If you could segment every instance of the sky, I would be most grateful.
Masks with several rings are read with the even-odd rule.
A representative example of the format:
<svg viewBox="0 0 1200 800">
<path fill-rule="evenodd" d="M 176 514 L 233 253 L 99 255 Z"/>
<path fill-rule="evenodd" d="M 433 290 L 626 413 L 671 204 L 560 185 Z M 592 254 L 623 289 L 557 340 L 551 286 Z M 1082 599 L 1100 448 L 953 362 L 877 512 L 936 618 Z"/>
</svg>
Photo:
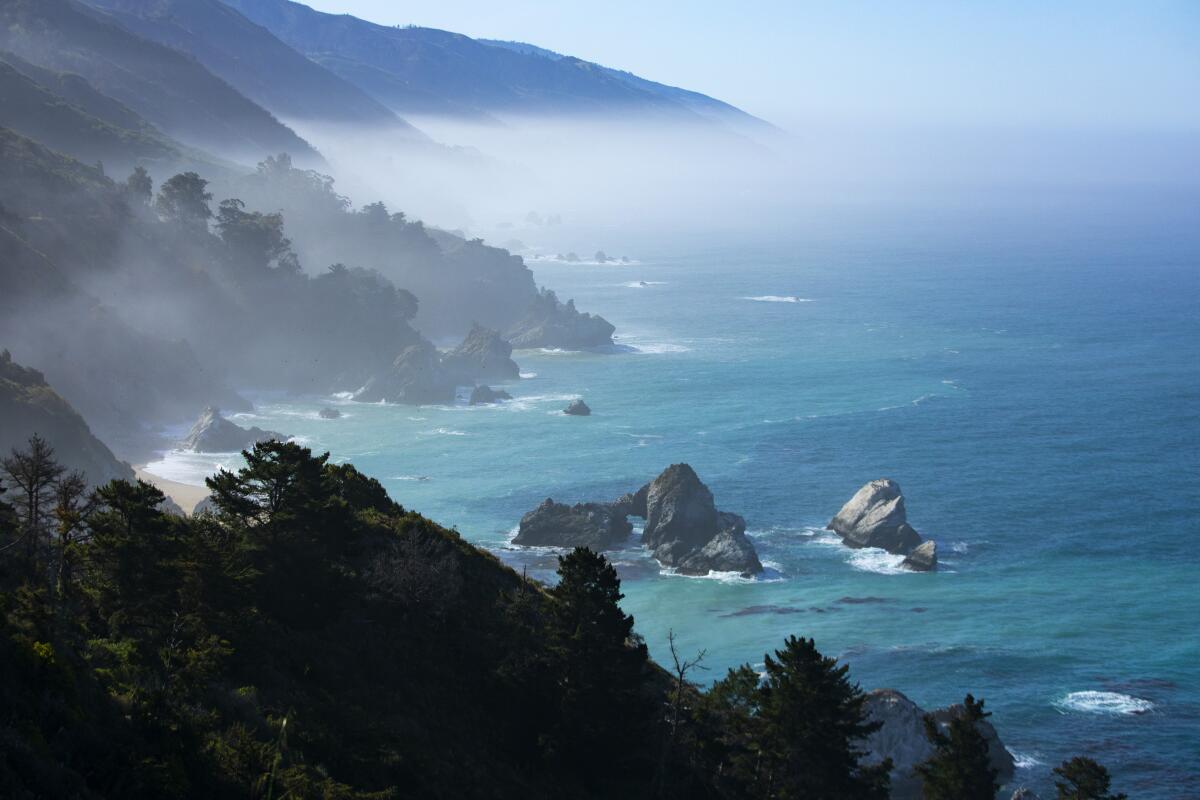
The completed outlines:
<svg viewBox="0 0 1200 800">
<path fill-rule="evenodd" d="M 1050 3 L 1027 0 L 900 3 L 864 1 L 761 0 L 669 2 L 665 0 L 607 0 L 603 4 L 568 0 L 331 0 L 303 0 L 318 10 L 350 14 L 384 24 L 410 24 L 447 29 L 475 37 L 520 40 L 715 96 L 792 129 L 823 119 L 886 124 L 1037 127 L 1200 133 L 1200 0 L 1062 0 Z"/>
</svg>

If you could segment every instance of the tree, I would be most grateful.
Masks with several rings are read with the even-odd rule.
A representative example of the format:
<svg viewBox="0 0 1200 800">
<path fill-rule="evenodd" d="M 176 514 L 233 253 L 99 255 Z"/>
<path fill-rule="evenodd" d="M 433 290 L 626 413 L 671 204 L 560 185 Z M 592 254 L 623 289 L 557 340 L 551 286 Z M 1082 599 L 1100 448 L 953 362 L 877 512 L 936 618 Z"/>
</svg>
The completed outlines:
<svg viewBox="0 0 1200 800">
<path fill-rule="evenodd" d="M 623 596 L 616 571 L 603 556 L 587 548 L 577 548 L 559 559 L 559 582 L 549 593 L 552 599 L 552 641 L 560 724 L 548 739 L 551 754 L 563 760 L 570 768 L 600 781 L 600 771 L 619 763 L 628 769 L 636 758 L 652 754 L 628 752 L 628 742 L 643 738 L 649 711 L 638 692 L 647 653 L 644 643 L 633 632 L 634 620 L 618 606 Z"/>
<path fill-rule="evenodd" d="M 266 270 L 273 264 L 289 271 L 298 271 L 299 263 L 291 249 L 291 241 L 284 236 L 284 220 L 280 213 L 246 212 L 245 203 L 237 199 L 228 199 L 221 202 L 217 215 L 216 227 L 234 258 L 242 265 L 257 270 Z"/>
<path fill-rule="evenodd" d="M 155 205 L 157 211 L 165 218 L 190 229 L 205 229 L 208 221 L 213 215 L 209 204 L 213 195 L 205 190 L 209 182 L 194 172 L 185 172 L 174 176 L 161 185 Z"/>
<path fill-rule="evenodd" d="M 320 510 L 334 495 L 334 487 L 327 479 L 325 470 L 329 453 L 314 457 L 309 449 L 293 443 L 272 440 L 255 444 L 251 450 L 242 452 L 247 465 L 236 474 L 222 469 L 214 477 L 205 479 L 214 503 L 222 514 L 235 520 L 244 527 L 261 531 L 265 537 L 275 540 L 284 535 L 296 534 L 305 527 L 320 523 Z"/>
<path fill-rule="evenodd" d="M 951 719 L 947 732 L 943 733 L 932 715 L 926 715 L 924 721 L 926 736 L 937 750 L 930 759 L 915 768 L 923 783 L 923 797 L 927 800 L 992 800 L 999 789 L 996 779 L 998 772 L 991 764 L 989 757 L 989 744 L 977 724 L 991 714 L 983 711 L 984 701 L 967 694 L 964 700 L 962 712 Z"/>
<path fill-rule="evenodd" d="M 54 490 L 55 503 L 54 513 L 57 523 L 58 546 L 55 588 L 61 602 L 65 605 L 73 580 L 73 570 L 79 538 L 85 528 L 86 520 L 94 505 L 95 498 L 88 495 L 84 473 L 76 471 L 68 474 L 57 481 Z"/>
<path fill-rule="evenodd" d="M 782 798 L 887 798 L 889 761 L 878 767 L 863 767 L 859 762 L 862 755 L 855 743 L 879 728 L 881 723 L 866 721 L 864 709 L 865 696 L 857 684 L 852 684 L 847 677 L 849 667 L 819 653 L 812 639 L 792 637 L 786 638 L 783 649 L 765 657 L 766 676 L 758 690 L 758 714 L 762 721 L 762 748 L 766 771 L 767 795 Z"/>
<path fill-rule="evenodd" d="M 46 535 L 48 510 L 52 501 L 52 487 L 66 469 L 54 460 L 54 450 L 40 435 L 34 434 L 28 441 L 28 449 L 20 451 L 14 448 L 9 456 L 0 461 L 0 467 L 16 488 L 19 499 L 18 513 L 26 558 L 31 568 L 36 562 L 38 547 Z"/>
<path fill-rule="evenodd" d="M 137 166 L 126 180 L 125 185 L 126 195 L 140 205 L 149 205 L 153 192 L 153 182 L 147 170 L 141 166 Z"/>
<path fill-rule="evenodd" d="M 1058 800 L 1126 800 L 1127 794 L 1109 792 L 1111 780 L 1107 768 L 1090 758 L 1078 756 L 1064 762 L 1053 770 L 1054 774 L 1063 780 L 1055 782 Z"/>
</svg>

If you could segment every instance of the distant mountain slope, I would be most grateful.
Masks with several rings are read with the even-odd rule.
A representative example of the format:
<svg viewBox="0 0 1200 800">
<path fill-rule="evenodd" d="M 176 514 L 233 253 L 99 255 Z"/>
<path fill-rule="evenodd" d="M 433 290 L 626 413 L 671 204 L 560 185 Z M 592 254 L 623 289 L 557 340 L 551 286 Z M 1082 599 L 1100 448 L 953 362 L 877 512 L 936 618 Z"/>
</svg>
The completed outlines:
<svg viewBox="0 0 1200 800">
<path fill-rule="evenodd" d="M 415 130 L 363 90 L 302 55 L 267 31 L 218 0 L 85 0 L 90 4 L 110 12 L 115 20 L 135 34 L 191 55 L 209 70 L 261 105 L 284 118 L 381 125 L 405 129 L 418 136 Z"/>
<path fill-rule="evenodd" d="M 730 104 L 701 93 L 648 80 L 630 72 L 592 64 L 610 76 L 641 90 L 678 103 L 703 116 L 739 127 L 744 126 L 748 129 L 773 129 L 772 125 Z M 486 39 L 478 39 L 485 44 L 556 61 L 571 58 L 529 43 Z"/>
<path fill-rule="evenodd" d="M 103 162 L 107 166 L 126 173 L 136 163 L 158 171 L 202 166 L 208 171 L 215 169 L 216 159 L 197 152 L 167 137 L 130 109 L 98 92 L 80 76 L 58 73 L 37 67 L 13 55 L 0 51 L 0 124 L 86 163 Z"/>
<path fill-rule="evenodd" d="M 170 136 L 228 157 L 254 161 L 266 154 L 287 151 L 303 162 L 322 163 L 319 155 L 302 139 L 266 111 L 184 54 L 130 33 L 96 10 L 71 0 L 0 0 L 0 47 L 44 68 L 84 75 L 93 87 L 137 112 Z"/>
<path fill-rule="evenodd" d="M 82 471 L 91 483 L 101 484 L 114 479 L 132 480 L 134 474 L 129 465 L 118 460 L 104 443 L 96 438 L 83 418 L 48 384 L 40 372 L 14 363 L 8 350 L 0 350 L 0 454 L 7 456 L 12 449 L 24 449 L 29 438 L 37 433 L 54 448 L 56 460 L 68 469 Z"/>
<path fill-rule="evenodd" d="M 695 122 L 714 121 L 712 113 L 699 113 L 701 95 L 672 89 L 571 57 L 549 58 L 529 48 L 496 46 L 461 35 L 436 29 L 387 27 L 345 15 L 325 14 L 289 0 L 223 0 L 296 49 L 371 92 L 401 113 L 439 113 L 438 106 L 472 110 L 479 115 L 494 113 L 641 113 L 653 117 Z M 738 114 L 737 109 L 706 99 Z"/>
</svg>

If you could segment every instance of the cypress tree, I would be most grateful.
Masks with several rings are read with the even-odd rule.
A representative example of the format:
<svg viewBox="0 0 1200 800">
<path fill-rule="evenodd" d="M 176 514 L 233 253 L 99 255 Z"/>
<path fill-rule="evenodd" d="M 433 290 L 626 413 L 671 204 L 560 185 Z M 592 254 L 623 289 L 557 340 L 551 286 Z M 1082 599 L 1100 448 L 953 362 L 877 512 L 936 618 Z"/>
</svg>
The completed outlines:
<svg viewBox="0 0 1200 800">
<path fill-rule="evenodd" d="M 977 724 L 991 714 L 983 711 L 984 702 L 968 694 L 964 700 L 962 713 L 951 719 L 946 734 L 941 731 L 932 715 L 926 715 L 924 721 L 926 736 L 937 750 L 930 759 L 915 768 L 923 781 L 923 797 L 927 800 L 992 800 L 1000 788 L 996 782 L 997 770 L 992 767 L 989 757 L 989 745 Z"/>
</svg>

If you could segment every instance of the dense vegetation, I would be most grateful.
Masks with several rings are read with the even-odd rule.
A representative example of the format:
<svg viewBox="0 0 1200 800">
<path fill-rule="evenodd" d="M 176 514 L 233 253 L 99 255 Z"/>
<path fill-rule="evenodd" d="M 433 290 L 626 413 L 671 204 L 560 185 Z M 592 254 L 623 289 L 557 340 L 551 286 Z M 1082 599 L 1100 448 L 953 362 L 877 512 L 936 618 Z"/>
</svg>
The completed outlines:
<svg viewBox="0 0 1200 800">
<path fill-rule="evenodd" d="M 428 297 L 430 335 L 463 335 L 475 320 L 498 327 L 514 323 L 538 296 L 531 274 L 517 256 L 430 230 L 377 203 L 352 211 L 327 176 L 296 168 L 286 155 L 267 159 L 249 178 L 222 181 L 223 196 L 214 196 L 205 177 L 191 171 L 171 176 L 156 187 L 153 177 L 141 167 L 121 181 L 0 127 L 0 245 L 5 255 L 0 276 L 0 337 L 22 363 L 35 365 L 104 438 L 128 453 L 127 438 L 145 425 L 180 422 L 211 403 L 228 409 L 243 405 L 230 385 L 322 393 L 357 389 L 422 336 L 413 328 L 424 302 L 383 275 L 381 269 Z M 299 229 L 309 245 L 304 261 L 287 234 Z"/>
<path fill-rule="evenodd" d="M 559 581 L 551 589 L 525 579 L 451 532 L 393 502 L 376 481 L 294 444 L 267 442 L 246 453 L 247 467 L 210 478 L 216 511 L 189 518 L 164 512 L 162 494 L 149 484 L 116 480 L 89 494 L 83 476 L 65 471 L 37 438 L 2 462 L 8 494 L 0 493 L 0 719 L 0 795 L 16 798 L 268 797 L 329 798 L 568 796 L 771 798 L 884 798 L 890 764 L 865 766 L 855 741 L 876 727 L 862 716 L 863 694 L 836 660 L 821 655 L 811 640 L 791 637 L 765 661 L 765 676 L 743 665 L 702 693 L 687 678 L 699 659 L 676 659 L 671 674 L 654 664 L 621 607 L 620 579 L 604 557 L 582 548 L 560 558 Z M 968 723 L 940 737 L 929 775 L 955 775 L 966 793 L 946 794 L 944 778 L 926 784 L 927 797 L 992 798 L 991 777 Z M 1107 798 L 1108 776 L 1095 762 L 1077 759 L 1063 766 L 1062 798 Z"/>
</svg>

